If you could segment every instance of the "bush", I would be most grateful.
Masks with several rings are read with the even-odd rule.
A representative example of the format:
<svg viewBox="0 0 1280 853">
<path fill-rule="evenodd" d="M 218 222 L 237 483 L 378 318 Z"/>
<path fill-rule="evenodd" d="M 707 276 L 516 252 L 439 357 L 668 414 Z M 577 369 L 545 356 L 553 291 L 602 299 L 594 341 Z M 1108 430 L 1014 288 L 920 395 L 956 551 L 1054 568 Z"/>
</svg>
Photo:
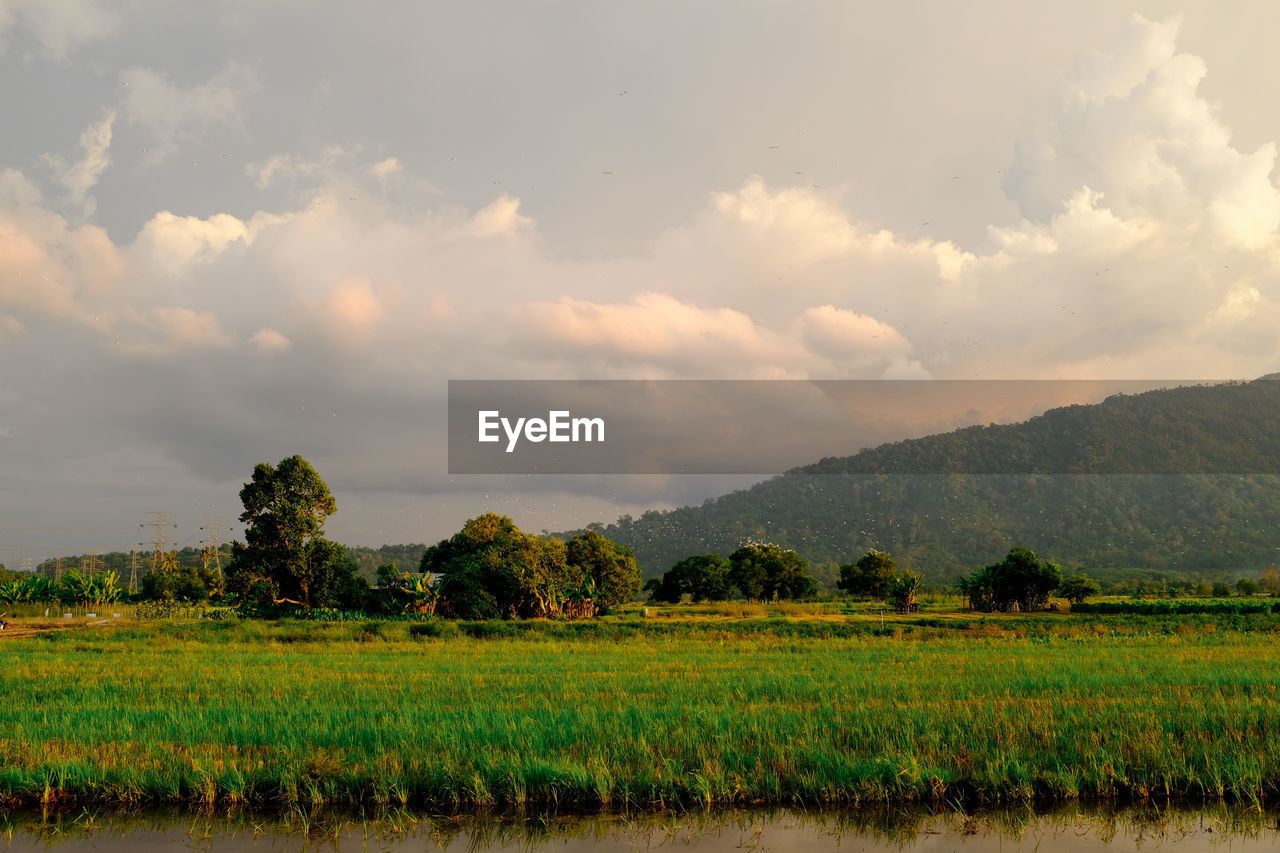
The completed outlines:
<svg viewBox="0 0 1280 853">
<path fill-rule="evenodd" d="M 456 637 L 460 635 L 459 627 L 455 622 L 438 620 L 418 623 L 409 625 L 409 637 L 414 638 L 437 638 L 446 639 Z"/>
<path fill-rule="evenodd" d="M 1081 603 L 1072 606 L 1072 611 L 1079 613 L 1104 614 L 1172 615 L 1197 614 L 1261 614 L 1268 615 L 1273 613 L 1272 603 L 1267 601 L 1251 601 L 1235 599 L 1221 600 L 1154 600 Z"/>
</svg>

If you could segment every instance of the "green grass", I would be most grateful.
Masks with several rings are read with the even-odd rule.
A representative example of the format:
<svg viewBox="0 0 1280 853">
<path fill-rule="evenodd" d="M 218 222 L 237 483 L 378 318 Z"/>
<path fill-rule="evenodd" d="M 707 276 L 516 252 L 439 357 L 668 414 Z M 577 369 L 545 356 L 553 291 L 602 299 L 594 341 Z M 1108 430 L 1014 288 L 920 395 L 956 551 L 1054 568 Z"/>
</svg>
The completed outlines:
<svg viewBox="0 0 1280 853">
<path fill-rule="evenodd" d="M 57 632 L 0 646 L 0 798 L 17 803 L 57 802 L 234 804 L 284 808 L 359 805 L 653 807 L 735 803 L 1007 802 L 1207 797 L 1256 803 L 1280 795 L 1280 650 L 1273 616 L 1156 617 L 939 615 L 882 624 L 874 613 L 838 621 L 770 619 L 679 622 L 654 619 L 590 623 L 461 623 L 425 633 L 413 623 L 206 622 Z"/>
</svg>

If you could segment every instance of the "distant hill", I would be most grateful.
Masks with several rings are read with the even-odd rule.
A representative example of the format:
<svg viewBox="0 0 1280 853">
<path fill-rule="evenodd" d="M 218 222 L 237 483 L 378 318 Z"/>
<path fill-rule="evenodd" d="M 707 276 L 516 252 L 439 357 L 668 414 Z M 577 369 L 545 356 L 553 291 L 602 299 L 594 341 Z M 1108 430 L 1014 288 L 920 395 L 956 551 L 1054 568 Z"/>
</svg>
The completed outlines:
<svg viewBox="0 0 1280 853">
<path fill-rule="evenodd" d="M 357 564 L 357 573 L 367 581 L 372 582 L 376 577 L 376 569 L 384 564 L 395 563 L 400 571 L 417 572 L 423 555 L 428 547 L 424 544 L 400 544 L 398 545 L 383 545 L 377 548 L 362 546 L 345 546 L 348 553 Z"/>
<path fill-rule="evenodd" d="M 1266 377 L 1250 382 L 1189 386 L 1112 397 L 1096 405 L 1061 407 L 1019 424 L 977 427 L 879 446 L 848 457 L 828 458 L 697 506 L 622 518 L 613 524 L 592 526 L 633 548 L 647 576 L 658 575 L 684 556 L 715 551 L 725 555 L 750 539 L 794 548 L 813 563 L 850 562 L 872 547 L 892 552 L 901 565 L 925 571 L 931 580 L 944 581 L 999 559 L 1014 544 L 1025 545 L 1069 567 L 1129 567 L 1184 573 L 1240 575 L 1280 561 L 1280 381 Z"/>
</svg>

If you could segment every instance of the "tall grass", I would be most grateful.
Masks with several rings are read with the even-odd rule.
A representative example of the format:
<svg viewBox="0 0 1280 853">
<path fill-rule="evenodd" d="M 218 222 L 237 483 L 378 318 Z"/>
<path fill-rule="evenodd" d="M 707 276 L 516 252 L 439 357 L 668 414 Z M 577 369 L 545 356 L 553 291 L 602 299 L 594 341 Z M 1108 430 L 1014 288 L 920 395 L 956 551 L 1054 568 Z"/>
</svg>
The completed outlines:
<svg viewBox="0 0 1280 853">
<path fill-rule="evenodd" d="M 1113 621 L 1058 621 L 1052 630 L 1018 632 L 1016 621 L 976 619 L 961 626 L 880 629 L 875 622 L 805 623 L 776 619 L 658 630 L 646 619 L 589 631 L 511 628 L 512 623 L 464 623 L 448 636 L 430 637 L 406 622 L 159 624 L 107 632 L 65 631 L 0 646 L 0 796 L 16 802 L 248 804 L 285 808 L 354 805 L 647 807 L 723 803 L 1020 802 L 1033 800 L 1203 798 L 1258 802 L 1280 794 L 1280 646 L 1271 630 L 1234 631 L 1203 619 L 1146 632 L 1134 616 Z"/>
</svg>

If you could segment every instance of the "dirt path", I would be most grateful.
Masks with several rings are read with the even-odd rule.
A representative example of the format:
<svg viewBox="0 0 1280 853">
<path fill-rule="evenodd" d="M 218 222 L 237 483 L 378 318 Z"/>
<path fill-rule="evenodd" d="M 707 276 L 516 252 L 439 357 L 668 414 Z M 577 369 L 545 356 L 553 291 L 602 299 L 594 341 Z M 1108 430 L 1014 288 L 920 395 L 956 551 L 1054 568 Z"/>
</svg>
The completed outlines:
<svg viewBox="0 0 1280 853">
<path fill-rule="evenodd" d="M 63 630 L 81 627 L 100 627 L 106 625 L 120 623 L 124 620 L 111 618 L 90 620 L 80 619 L 71 620 L 36 618 L 24 618 L 16 619 L 7 617 L 8 625 L 4 630 L 0 630 L 0 643 L 7 640 L 27 638 L 52 631 Z"/>
</svg>

